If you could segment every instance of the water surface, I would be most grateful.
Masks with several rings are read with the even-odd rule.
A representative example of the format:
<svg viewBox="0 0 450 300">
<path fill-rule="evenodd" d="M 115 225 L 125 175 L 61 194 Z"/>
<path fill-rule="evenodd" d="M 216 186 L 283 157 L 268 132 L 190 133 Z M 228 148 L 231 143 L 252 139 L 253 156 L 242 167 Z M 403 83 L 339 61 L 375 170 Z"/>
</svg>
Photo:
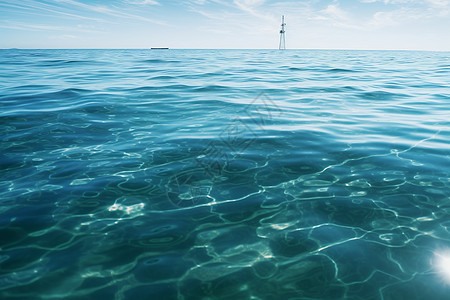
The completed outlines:
<svg viewBox="0 0 450 300">
<path fill-rule="evenodd" d="M 386 51 L 163 50 L 0 50 L 0 299 L 447 299 L 450 291 L 450 53 Z"/>
</svg>

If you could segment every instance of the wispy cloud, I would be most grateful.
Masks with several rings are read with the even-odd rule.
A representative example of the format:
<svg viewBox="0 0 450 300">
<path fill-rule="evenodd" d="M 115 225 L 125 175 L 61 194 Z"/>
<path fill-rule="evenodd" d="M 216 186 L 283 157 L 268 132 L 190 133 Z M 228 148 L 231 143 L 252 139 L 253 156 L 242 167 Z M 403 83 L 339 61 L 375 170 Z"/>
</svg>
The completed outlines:
<svg viewBox="0 0 450 300">
<path fill-rule="evenodd" d="M 364 3 L 368 3 L 383 2 L 385 4 L 397 4 L 410 3 L 418 0 L 359 0 Z"/>
<path fill-rule="evenodd" d="M 234 4 L 240 9 L 248 12 L 253 14 L 257 8 L 266 2 L 265 0 L 234 0 Z"/>
<path fill-rule="evenodd" d="M 42 25 L 36 24 L 13 23 L 9 23 L 11 24 L 0 24 L 0 28 L 30 31 L 63 31 L 67 29 L 63 27 L 57 26 Z"/>
<path fill-rule="evenodd" d="M 23 0 L 19 2 L 15 1 L 3 0 L 3 2 L 0 2 L 0 7 L 12 8 L 13 9 L 18 10 L 22 13 L 26 12 L 37 15 L 46 15 L 54 17 L 61 17 L 73 19 L 78 19 L 95 21 L 99 22 L 104 21 L 103 19 L 84 16 L 76 13 L 70 12 L 61 11 L 58 7 L 44 3 L 40 2 Z"/>
<path fill-rule="evenodd" d="M 364 40 L 368 35 L 399 46 L 394 35 L 418 29 L 424 36 L 422 40 L 426 42 L 434 38 L 437 43 L 448 45 L 438 36 L 445 36 L 445 30 L 450 24 L 450 0 L 357 0 L 353 1 L 333 0 L 189 0 L 182 1 L 144 0 L 19 0 L 0 0 L 0 28 L 9 28 L 18 32 L 6 32 L 12 37 L 19 36 L 28 31 L 48 31 L 50 34 L 39 34 L 43 37 L 70 35 L 80 37 L 80 43 L 94 47 L 106 45 L 116 47 L 135 45 L 141 47 L 159 41 L 179 47 L 225 47 L 237 45 L 244 47 L 269 47 L 277 42 L 282 14 L 286 16 L 289 43 L 295 47 L 354 47 L 358 40 Z M 106 33 L 96 35 L 76 34 L 80 31 L 95 33 L 99 28 Z M 425 32 L 433 32 L 433 36 L 425 35 Z M 171 30 L 160 30 L 171 26 Z"/>
<path fill-rule="evenodd" d="M 44 32 L 53 31 L 75 32 L 90 33 L 102 33 L 102 31 L 94 30 L 89 28 L 85 28 L 82 26 L 71 27 L 65 26 L 58 26 L 42 24 L 33 24 L 22 22 L 18 22 L 4 21 L 4 23 L 0 24 L 0 28 L 19 30 L 26 31 L 46 31 Z"/>
<path fill-rule="evenodd" d="M 420 5 L 406 7 L 404 6 L 398 6 L 395 9 L 375 12 L 372 18 L 367 25 L 375 28 L 388 27 L 408 24 L 408 23 L 419 20 L 433 20 L 440 17 L 447 17 L 450 13 L 450 1 L 446 0 L 427 0 L 423 1 L 415 1 L 415 3 Z M 390 4 L 394 4 L 406 2 L 413 2 L 413 0 L 384 0 Z"/>
<path fill-rule="evenodd" d="M 326 8 L 318 11 L 314 10 L 310 12 L 310 19 L 313 20 L 326 22 L 331 25 L 335 27 L 355 29 L 361 29 L 361 24 L 357 21 L 355 17 L 353 16 L 347 11 L 341 8 L 337 3 L 332 3 L 334 4 L 329 4 Z"/>
<path fill-rule="evenodd" d="M 444 17 L 450 15 L 450 0 L 360 0 L 360 2 L 365 3 L 374 3 L 378 2 L 383 3 L 386 5 L 398 6 L 397 12 L 403 9 L 410 9 L 414 7 L 419 11 L 424 18 L 429 16 L 431 14 L 437 17 Z M 395 14 L 393 10 L 391 14 Z"/>
<path fill-rule="evenodd" d="M 161 21 L 144 17 L 140 15 L 132 14 L 124 12 L 105 6 L 92 5 L 73 0 L 53 0 L 56 2 L 63 3 L 89 11 L 111 16 L 116 17 L 137 20 L 152 23 L 160 25 L 166 25 L 166 23 Z"/>
<path fill-rule="evenodd" d="M 449 15 L 450 15 L 450 0 L 426 0 L 426 1 L 430 6 L 429 10 L 433 11 L 436 14 L 441 17 L 445 17 Z"/>
<path fill-rule="evenodd" d="M 67 34 L 61 34 L 63 35 L 50 36 L 51 39 L 61 40 L 68 41 L 66 40 L 71 40 L 80 39 L 80 37 L 78 36 Z"/>
<path fill-rule="evenodd" d="M 125 3 L 141 5 L 159 5 L 161 4 L 157 1 L 153 0 L 125 0 Z"/>
<path fill-rule="evenodd" d="M 40 15 L 50 15 L 53 17 L 60 17 L 75 19 L 81 19 L 102 22 L 109 22 L 107 17 L 111 17 L 135 20 L 161 25 L 166 25 L 166 23 L 157 19 L 153 19 L 134 13 L 127 12 L 114 6 L 98 5 L 87 4 L 80 1 L 72 0 L 51 0 L 46 3 L 41 1 L 31 0 L 11 1 L 13 0 L 2 0 L 0 3 L 0 7 L 14 9 L 21 12 L 26 11 L 33 14 Z M 152 0 L 130 0 L 129 4 L 132 2 L 137 5 L 158 5 L 159 2 Z M 90 12 L 90 15 L 86 15 L 86 12 Z"/>
<path fill-rule="evenodd" d="M 395 10 L 378 12 L 374 13 L 372 20 L 369 21 L 368 25 L 374 28 L 388 27 L 403 24 L 408 21 L 415 20 L 419 19 L 423 17 L 423 13 L 419 13 L 418 11 L 413 10 L 404 8 L 400 8 Z"/>
<path fill-rule="evenodd" d="M 322 13 L 330 18 L 330 19 L 347 21 L 349 18 L 347 12 L 346 12 L 340 8 L 337 4 L 329 4 L 326 9 L 322 10 L 321 13 Z"/>
<path fill-rule="evenodd" d="M 265 0 L 236 0 L 232 1 L 210 0 L 191 0 L 188 5 L 190 11 L 207 18 L 213 22 L 207 27 L 200 27 L 199 29 L 205 32 L 213 32 L 224 35 L 235 32 L 244 31 L 250 35 L 255 36 L 276 30 L 273 26 L 278 23 L 273 13 L 268 10 L 266 6 L 264 6 Z"/>
</svg>

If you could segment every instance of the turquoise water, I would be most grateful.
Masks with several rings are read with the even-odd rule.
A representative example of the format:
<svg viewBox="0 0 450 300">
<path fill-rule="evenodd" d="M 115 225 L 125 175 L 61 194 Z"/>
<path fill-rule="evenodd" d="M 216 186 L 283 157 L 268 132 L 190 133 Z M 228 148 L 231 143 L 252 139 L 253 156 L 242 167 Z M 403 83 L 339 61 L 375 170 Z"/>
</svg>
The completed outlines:
<svg viewBox="0 0 450 300">
<path fill-rule="evenodd" d="M 450 53 L 386 51 L 153 50 L 0 50 L 0 299 L 406 299 L 448 299 L 450 285 Z"/>
</svg>

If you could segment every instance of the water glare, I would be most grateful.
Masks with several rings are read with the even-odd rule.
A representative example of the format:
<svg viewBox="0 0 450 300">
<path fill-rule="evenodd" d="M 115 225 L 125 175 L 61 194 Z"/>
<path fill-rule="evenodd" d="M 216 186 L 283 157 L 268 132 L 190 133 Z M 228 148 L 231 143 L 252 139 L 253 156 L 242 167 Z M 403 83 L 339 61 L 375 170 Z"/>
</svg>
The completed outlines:
<svg viewBox="0 0 450 300">
<path fill-rule="evenodd" d="M 435 253 L 435 262 L 436 268 L 439 273 L 442 277 L 446 283 L 450 285 L 450 249 L 448 249 L 443 251 L 439 251 Z"/>
</svg>

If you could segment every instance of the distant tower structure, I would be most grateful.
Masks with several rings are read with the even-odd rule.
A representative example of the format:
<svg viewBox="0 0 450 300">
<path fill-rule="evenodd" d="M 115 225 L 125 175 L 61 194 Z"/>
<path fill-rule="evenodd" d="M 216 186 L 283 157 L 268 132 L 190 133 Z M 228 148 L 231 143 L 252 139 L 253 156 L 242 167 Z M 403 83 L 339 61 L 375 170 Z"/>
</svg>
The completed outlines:
<svg viewBox="0 0 450 300">
<path fill-rule="evenodd" d="M 281 50 L 285 50 L 286 48 L 285 31 L 285 27 L 286 25 L 284 15 L 282 17 L 282 21 L 280 33 L 280 38 L 279 49 Z"/>
</svg>

